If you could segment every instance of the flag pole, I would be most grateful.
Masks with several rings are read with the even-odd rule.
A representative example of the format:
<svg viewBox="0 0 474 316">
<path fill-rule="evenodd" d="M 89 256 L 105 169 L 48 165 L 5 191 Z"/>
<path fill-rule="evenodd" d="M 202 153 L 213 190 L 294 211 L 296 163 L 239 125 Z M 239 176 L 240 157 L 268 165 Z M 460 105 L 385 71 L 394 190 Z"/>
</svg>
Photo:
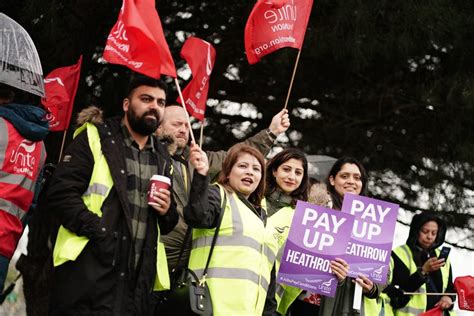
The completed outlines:
<svg viewBox="0 0 474 316">
<path fill-rule="evenodd" d="M 63 152 L 66 136 L 67 132 L 67 128 L 66 128 L 63 133 L 63 137 L 61 147 L 59 156 L 58 160 L 58 164 L 60 163 L 62 154 Z"/>
<path fill-rule="evenodd" d="M 434 293 L 428 292 L 430 293 L 411 292 L 403 292 L 404 295 L 434 295 L 438 296 L 445 295 L 445 296 L 458 295 L 457 293 Z"/>
<path fill-rule="evenodd" d="M 298 50 L 297 58 L 296 59 L 295 64 L 292 75 L 288 91 L 286 99 L 284 106 L 284 109 L 287 109 L 287 107 L 293 84 L 297 68 L 299 61 L 300 56 L 302 48 Z"/>
<path fill-rule="evenodd" d="M 187 120 L 189 127 L 190 132 L 193 144 L 194 143 L 196 143 L 193 131 L 191 126 L 190 119 L 189 115 L 186 109 L 185 104 L 184 98 L 181 91 L 178 80 L 177 78 L 174 78 L 175 86 L 176 84 L 177 89 L 181 102 L 181 104 L 186 114 Z"/>
<path fill-rule="evenodd" d="M 200 121 L 201 126 L 200 131 L 200 143 L 199 145 L 202 150 L 203 136 L 204 122 L 204 118 L 203 121 Z"/>
</svg>

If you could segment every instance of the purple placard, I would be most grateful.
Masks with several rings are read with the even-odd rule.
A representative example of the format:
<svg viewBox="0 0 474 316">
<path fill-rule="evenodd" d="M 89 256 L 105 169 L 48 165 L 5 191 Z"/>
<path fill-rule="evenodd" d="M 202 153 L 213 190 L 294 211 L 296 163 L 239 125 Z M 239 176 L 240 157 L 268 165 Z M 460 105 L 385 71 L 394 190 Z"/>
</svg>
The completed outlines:
<svg viewBox="0 0 474 316">
<path fill-rule="evenodd" d="M 334 298 L 338 282 L 336 276 L 330 271 L 330 261 L 336 258 L 345 258 L 345 253 L 353 225 L 354 216 L 298 200 L 290 230 L 281 261 L 277 279 L 281 283 L 304 289 L 313 293 L 317 293 Z"/>
<path fill-rule="evenodd" d="M 353 194 L 345 194 L 342 208 L 342 212 L 352 214 L 355 218 L 352 230 L 352 235 L 346 252 L 347 256 L 347 261 L 350 267 L 348 275 L 352 277 L 356 277 L 360 274 L 364 274 L 375 283 L 386 283 L 396 221 L 399 207 L 397 204 Z"/>
</svg>

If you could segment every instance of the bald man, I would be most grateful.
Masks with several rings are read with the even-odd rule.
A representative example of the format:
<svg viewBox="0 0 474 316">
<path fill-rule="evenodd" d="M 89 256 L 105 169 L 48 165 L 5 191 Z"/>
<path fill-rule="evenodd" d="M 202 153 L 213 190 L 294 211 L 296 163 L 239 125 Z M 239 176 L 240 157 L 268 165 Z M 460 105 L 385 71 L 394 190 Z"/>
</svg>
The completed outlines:
<svg viewBox="0 0 474 316">
<path fill-rule="evenodd" d="M 189 196 L 192 171 L 192 166 L 188 163 L 189 153 L 189 127 L 185 110 L 179 105 L 170 105 L 165 108 L 163 120 L 157 131 L 159 138 L 168 138 L 174 142 L 169 148 L 173 163 L 173 195 L 176 202 L 179 215 L 179 221 L 174 230 L 162 238 L 166 249 L 170 271 L 177 265 L 179 255 L 185 236 L 187 228 L 183 218 L 183 208 L 187 205 Z M 289 115 L 287 110 L 282 110 L 273 117 L 269 128 L 260 132 L 244 141 L 244 143 L 254 146 L 266 156 L 275 142 L 277 137 L 288 129 L 290 125 Z M 209 160 L 209 172 L 211 179 L 218 174 L 221 169 L 222 163 L 227 153 L 224 150 L 215 152 L 206 152 Z M 184 249 L 183 254 L 180 260 L 180 266 L 187 265 L 190 248 L 190 243 L 188 242 Z"/>
</svg>

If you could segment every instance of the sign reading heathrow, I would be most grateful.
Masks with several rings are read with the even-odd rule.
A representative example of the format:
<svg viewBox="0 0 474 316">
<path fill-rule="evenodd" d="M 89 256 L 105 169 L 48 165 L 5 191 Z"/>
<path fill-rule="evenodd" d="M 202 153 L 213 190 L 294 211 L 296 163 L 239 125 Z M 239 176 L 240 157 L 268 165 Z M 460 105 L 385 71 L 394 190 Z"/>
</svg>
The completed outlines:
<svg viewBox="0 0 474 316">
<path fill-rule="evenodd" d="M 355 218 L 352 229 L 352 235 L 346 251 L 347 257 L 347 261 L 350 267 L 348 276 L 356 277 L 360 274 L 364 274 L 374 282 L 381 283 L 386 283 L 394 233 L 399 206 L 395 204 L 362 196 L 351 194 L 345 194 L 342 208 L 342 212 L 354 215 Z"/>
<path fill-rule="evenodd" d="M 318 206 L 306 202 L 298 201 L 290 230 L 283 254 L 277 280 L 281 283 L 304 289 L 313 293 L 334 297 L 338 282 L 336 276 L 331 272 L 330 261 L 336 258 L 344 258 L 354 219 L 352 215 Z"/>
</svg>

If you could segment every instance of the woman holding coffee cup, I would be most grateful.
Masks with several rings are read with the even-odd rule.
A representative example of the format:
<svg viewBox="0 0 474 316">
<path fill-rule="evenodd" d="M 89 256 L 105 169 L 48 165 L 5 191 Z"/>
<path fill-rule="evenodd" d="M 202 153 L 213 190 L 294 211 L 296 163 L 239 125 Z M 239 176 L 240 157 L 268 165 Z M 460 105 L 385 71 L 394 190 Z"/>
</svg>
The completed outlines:
<svg viewBox="0 0 474 316">
<path fill-rule="evenodd" d="M 266 213 L 261 207 L 265 184 L 265 168 L 263 155 L 256 149 L 248 145 L 238 144 L 230 148 L 222 166 L 216 185 L 209 185 L 208 172 L 209 168 L 206 155 L 196 144 L 191 147 L 190 161 L 195 168 L 190 195 L 190 201 L 184 211 L 184 218 L 187 224 L 193 228 L 193 245 L 188 266 L 201 278 L 208 258 L 215 230 L 218 226 L 218 234 L 205 279 L 210 291 L 214 315 L 259 315 L 263 313 L 276 253 L 276 240 L 272 234 L 273 230 L 266 222 Z M 269 293 L 270 298 L 275 293 Z"/>
</svg>

